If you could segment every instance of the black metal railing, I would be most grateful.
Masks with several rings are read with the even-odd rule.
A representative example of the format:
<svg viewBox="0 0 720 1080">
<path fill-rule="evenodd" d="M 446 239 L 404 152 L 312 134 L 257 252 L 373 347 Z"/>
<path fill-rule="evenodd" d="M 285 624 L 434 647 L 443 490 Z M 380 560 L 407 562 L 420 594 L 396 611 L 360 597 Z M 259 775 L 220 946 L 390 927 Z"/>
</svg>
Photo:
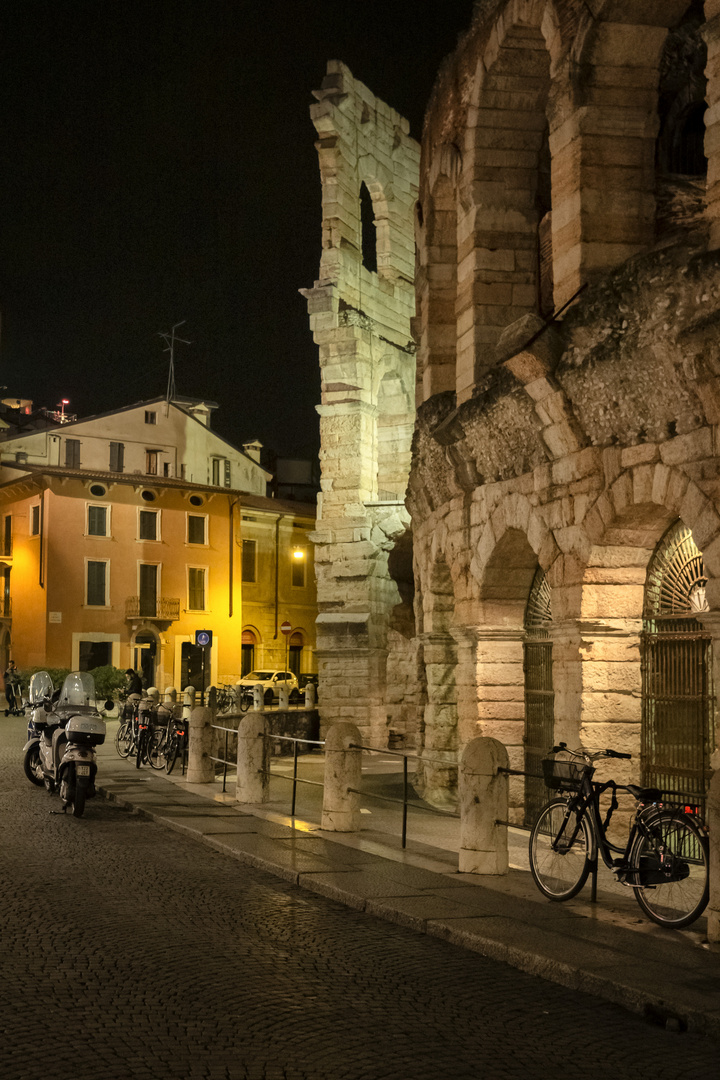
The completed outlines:
<svg viewBox="0 0 720 1080">
<path fill-rule="evenodd" d="M 408 778 L 407 763 L 409 758 L 431 764 L 437 764 L 447 767 L 456 767 L 456 763 L 440 759 L 433 759 L 403 752 L 395 751 L 384 748 L 374 748 L 358 744 L 350 744 L 350 748 L 373 753 L 387 754 L 403 758 L 403 795 L 402 799 L 390 796 L 386 796 L 357 789 L 351 788 L 349 790 L 366 798 L 402 805 L 402 848 L 406 849 L 407 831 L 407 815 L 408 807 L 451 819 L 460 819 L 460 814 L 450 811 L 444 811 L 419 802 L 410 802 L 408 798 Z"/>
<path fill-rule="evenodd" d="M 139 596 L 126 597 L 125 606 L 125 619 L 142 618 L 155 619 L 161 621 L 177 621 L 180 616 L 180 599 L 163 597 L 147 598 Z"/>
</svg>

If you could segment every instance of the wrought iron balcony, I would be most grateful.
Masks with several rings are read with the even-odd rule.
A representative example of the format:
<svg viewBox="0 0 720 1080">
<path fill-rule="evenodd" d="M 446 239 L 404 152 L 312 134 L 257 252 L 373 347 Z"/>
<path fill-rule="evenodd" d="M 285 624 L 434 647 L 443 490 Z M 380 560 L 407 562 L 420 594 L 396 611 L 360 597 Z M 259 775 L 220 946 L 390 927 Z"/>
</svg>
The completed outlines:
<svg viewBox="0 0 720 1080">
<path fill-rule="evenodd" d="M 143 618 L 159 621 L 170 622 L 178 620 L 180 613 L 180 598 L 131 596 L 126 598 L 125 611 L 125 620 Z"/>
</svg>

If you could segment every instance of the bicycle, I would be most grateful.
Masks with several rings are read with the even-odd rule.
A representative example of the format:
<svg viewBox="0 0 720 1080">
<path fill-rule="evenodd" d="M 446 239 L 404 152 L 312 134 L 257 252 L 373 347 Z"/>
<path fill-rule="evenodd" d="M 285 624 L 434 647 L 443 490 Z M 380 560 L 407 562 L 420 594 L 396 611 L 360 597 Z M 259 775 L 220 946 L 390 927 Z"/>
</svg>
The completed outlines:
<svg viewBox="0 0 720 1080">
<path fill-rule="evenodd" d="M 235 693 L 234 688 L 230 685 L 221 685 L 216 692 L 216 706 L 218 713 L 228 713 L 235 705 Z"/>
<path fill-rule="evenodd" d="M 699 917 L 707 904 L 709 893 L 709 850 L 706 831 L 696 807 L 666 805 L 661 790 L 631 784 L 619 785 L 613 781 L 593 782 L 594 762 L 601 758 L 629 759 L 632 755 L 608 749 L 571 751 L 561 742 L 542 763 L 546 786 L 562 794 L 549 802 L 541 811 L 530 833 L 530 870 L 537 887 L 551 901 L 566 901 L 580 893 L 599 854 L 619 883 L 633 890 L 639 906 L 652 921 L 666 928 L 682 929 Z M 613 812 L 618 806 L 617 791 L 627 791 L 638 803 L 624 850 L 610 842 L 606 835 Z M 600 796 L 611 790 L 611 802 L 604 821 L 601 817 Z"/>
<path fill-rule="evenodd" d="M 173 718 L 168 726 L 167 733 L 167 739 L 164 751 L 165 757 L 165 768 L 168 775 L 172 772 L 179 753 L 184 752 L 187 747 L 188 737 L 188 726 L 187 721 L 183 718 Z"/>
</svg>

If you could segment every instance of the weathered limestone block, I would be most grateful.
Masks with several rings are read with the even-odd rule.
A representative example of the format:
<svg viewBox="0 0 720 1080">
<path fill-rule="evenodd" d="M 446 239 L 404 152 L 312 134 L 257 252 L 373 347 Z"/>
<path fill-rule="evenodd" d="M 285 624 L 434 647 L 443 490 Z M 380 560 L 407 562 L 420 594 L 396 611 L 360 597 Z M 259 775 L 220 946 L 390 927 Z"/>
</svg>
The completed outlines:
<svg viewBox="0 0 720 1080">
<path fill-rule="evenodd" d="M 212 729 L 213 711 L 207 707 L 194 707 L 190 713 L 190 723 L 187 779 L 189 783 L 206 783 L 214 781 L 214 764 L 211 759 L 213 744 L 213 733 Z"/>
<path fill-rule="evenodd" d="M 343 832 L 357 831 L 360 827 L 359 797 L 351 788 L 359 789 L 361 777 L 361 750 L 353 748 L 361 744 L 360 732 L 356 725 L 341 721 L 330 728 L 325 736 L 325 763 L 321 828 L 326 831 Z"/>
<path fill-rule="evenodd" d="M 508 755 L 502 744 L 495 739 L 476 738 L 466 746 L 461 759 L 458 778 L 461 825 L 459 864 L 459 872 L 496 875 L 508 873 L 507 826 L 498 822 L 506 822 L 508 811 L 508 774 L 500 770 L 508 768 Z"/>
<path fill-rule="evenodd" d="M 238 724 L 237 747 L 237 769 L 236 802 L 243 804 L 259 804 L 267 801 L 269 794 L 269 743 L 266 737 L 268 726 L 268 720 L 262 713 L 252 710 L 239 720 Z"/>
</svg>

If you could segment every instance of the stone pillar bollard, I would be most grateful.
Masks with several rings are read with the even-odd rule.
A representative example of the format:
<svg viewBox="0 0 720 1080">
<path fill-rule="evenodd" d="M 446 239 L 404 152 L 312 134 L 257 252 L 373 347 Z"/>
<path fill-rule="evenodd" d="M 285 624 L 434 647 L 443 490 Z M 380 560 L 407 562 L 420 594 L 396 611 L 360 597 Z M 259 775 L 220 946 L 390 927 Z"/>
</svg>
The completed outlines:
<svg viewBox="0 0 720 1080">
<path fill-rule="evenodd" d="M 706 911 L 707 917 L 708 941 L 716 943 L 720 942 L 720 769 L 716 769 L 713 774 L 709 789 L 707 803 L 707 822 L 709 833 L 710 856 L 709 863 L 710 887 L 708 907 Z"/>
<path fill-rule="evenodd" d="M 188 767 L 186 777 L 188 783 L 205 783 L 214 781 L 215 770 L 214 765 L 211 758 L 213 734 L 212 727 L 213 713 L 210 707 L 194 707 L 190 713 L 189 732 Z"/>
<path fill-rule="evenodd" d="M 286 686 L 281 686 L 278 691 L 278 709 L 281 711 L 288 711 L 289 707 L 289 692 Z"/>
<path fill-rule="evenodd" d="M 215 686 L 211 686 L 208 690 L 207 697 L 207 704 L 212 710 L 214 714 L 217 710 L 217 689 Z"/>
<path fill-rule="evenodd" d="M 240 711 L 241 702 L 243 697 L 243 693 L 245 689 L 240 683 L 236 683 L 234 689 L 234 708 L 236 711 Z"/>
<path fill-rule="evenodd" d="M 496 824 L 498 820 L 507 822 L 509 777 L 507 773 L 497 771 L 508 767 L 508 754 L 503 744 L 492 738 L 477 737 L 469 742 L 463 751 L 459 771 L 459 806 L 461 818 L 459 862 L 459 872 L 492 875 L 506 874 L 508 870 L 508 849 L 507 826 Z"/>
<path fill-rule="evenodd" d="M 190 714 L 195 704 L 195 697 L 196 693 L 195 689 L 191 684 L 183 691 L 183 717 L 189 721 Z"/>
<path fill-rule="evenodd" d="M 237 768 L 236 801 L 242 804 L 254 804 L 266 802 L 269 797 L 269 743 L 265 735 L 267 731 L 267 719 L 261 714 L 250 710 L 239 722 L 237 738 Z"/>
<path fill-rule="evenodd" d="M 264 712 L 264 688 L 262 683 L 256 683 L 253 687 L 253 709 L 258 712 Z"/>
<path fill-rule="evenodd" d="M 305 687 L 305 709 L 314 709 L 316 702 L 316 687 L 314 682 L 308 682 Z"/>
<path fill-rule="evenodd" d="M 171 707 L 174 705 L 177 699 L 177 690 L 173 687 L 169 687 L 165 689 L 163 697 L 163 702 L 166 706 Z"/>
<path fill-rule="evenodd" d="M 330 727 L 325 738 L 325 759 L 323 801 L 321 828 L 326 831 L 349 832 L 358 831 L 360 827 L 359 796 L 348 789 L 359 787 L 361 776 L 361 750 L 351 748 L 352 744 L 359 745 L 362 740 L 357 726 L 348 722 L 340 722 Z"/>
</svg>

